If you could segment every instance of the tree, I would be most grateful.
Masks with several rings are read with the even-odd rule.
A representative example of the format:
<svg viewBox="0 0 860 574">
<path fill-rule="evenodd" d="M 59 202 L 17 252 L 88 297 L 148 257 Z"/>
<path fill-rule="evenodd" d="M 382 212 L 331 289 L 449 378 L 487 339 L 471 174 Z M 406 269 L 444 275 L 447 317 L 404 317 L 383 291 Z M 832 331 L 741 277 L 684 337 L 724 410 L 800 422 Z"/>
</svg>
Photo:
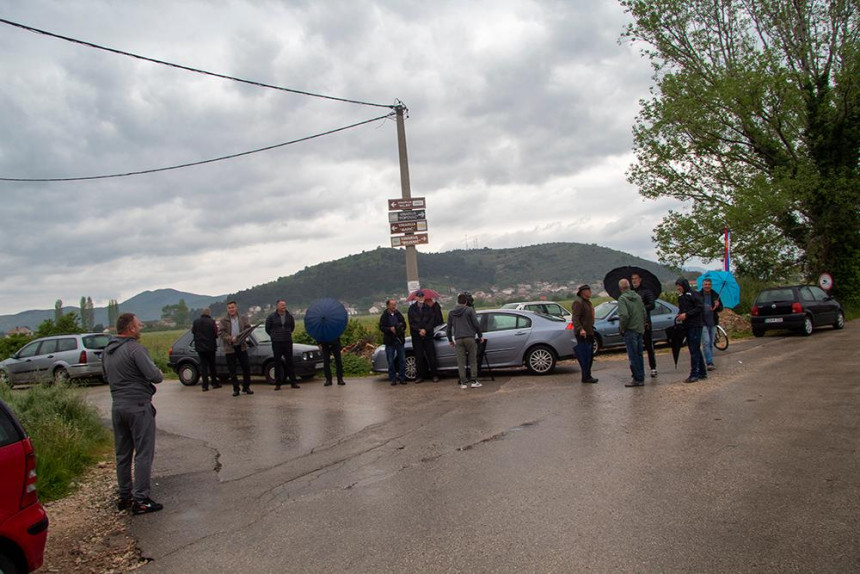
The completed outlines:
<svg viewBox="0 0 860 574">
<path fill-rule="evenodd" d="M 108 304 L 108 318 L 109 328 L 115 328 L 117 320 L 119 316 L 119 307 L 118 303 L 115 299 L 111 299 Z"/>
<path fill-rule="evenodd" d="M 55 321 L 48 319 L 42 322 L 37 329 L 34 338 L 38 338 L 55 335 L 72 334 L 84 332 L 78 322 L 78 316 L 74 313 L 69 313 L 62 316 L 59 321 Z"/>
<path fill-rule="evenodd" d="M 188 326 L 190 322 L 189 320 L 190 312 L 184 299 L 180 299 L 178 304 L 164 306 L 162 309 L 162 319 L 172 319 L 177 326 Z"/>
<path fill-rule="evenodd" d="M 634 20 L 624 35 L 632 42 L 647 45 L 643 52 L 651 61 L 656 85 L 649 100 L 644 101 L 634 129 L 635 162 L 627 176 L 646 198 L 672 197 L 689 203 L 688 209 L 670 212 L 656 228 L 654 237 L 661 261 L 678 265 L 695 256 L 711 261 L 722 257 L 721 231 L 728 225 L 733 235 L 733 260 L 739 272 L 765 279 L 783 279 L 797 271 L 812 279 L 825 270 L 833 274 L 838 297 L 860 303 L 860 167 L 860 0 L 620 0 Z"/>
<path fill-rule="evenodd" d="M 62 312 L 62 301 L 61 299 L 57 299 L 55 303 L 54 314 L 54 322 L 59 321 L 62 317 L 63 313 Z"/>
</svg>

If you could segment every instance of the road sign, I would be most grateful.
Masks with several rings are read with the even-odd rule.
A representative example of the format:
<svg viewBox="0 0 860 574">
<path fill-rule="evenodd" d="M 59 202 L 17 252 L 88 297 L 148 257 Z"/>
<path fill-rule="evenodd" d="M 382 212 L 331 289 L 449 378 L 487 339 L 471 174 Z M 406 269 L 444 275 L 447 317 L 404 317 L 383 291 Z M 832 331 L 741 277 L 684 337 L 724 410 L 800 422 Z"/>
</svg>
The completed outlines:
<svg viewBox="0 0 860 574">
<path fill-rule="evenodd" d="M 426 232 L 428 229 L 426 220 L 421 220 L 419 221 L 392 223 L 390 224 L 391 234 L 405 233 Z"/>
<path fill-rule="evenodd" d="M 428 243 L 429 239 L 427 233 L 421 233 L 421 234 L 398 236 L 391 236 L 391 247 L 402 247 Z"/>
<path fill-rule="evenodd" d="M 393 223 L 411 221 L 426 220 L 426 212 L 423 210 L 405 210 L 407 211 L 389 212 L 389 222 Z"/>
<path fill-rule="evenodd" d="M 828 291 L 833 287 L 833 280 L 832 276 L 828 273 L 822 273 L 819 278 L 818 284 L 821 289 Z"/>
<path fill-rule="evenodd" d="M 402 199 L 388 199 L 388 210 L 422 209 L 426 207 L 425 198 L 421 197 L 420 198 Z"/>
</svg>

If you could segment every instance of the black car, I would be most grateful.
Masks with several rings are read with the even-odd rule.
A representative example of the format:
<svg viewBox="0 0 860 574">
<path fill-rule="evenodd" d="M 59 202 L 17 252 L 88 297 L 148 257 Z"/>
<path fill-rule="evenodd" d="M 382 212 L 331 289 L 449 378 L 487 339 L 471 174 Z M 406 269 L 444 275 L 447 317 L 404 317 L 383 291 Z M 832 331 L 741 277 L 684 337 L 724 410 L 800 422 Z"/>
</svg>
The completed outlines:
<svg viewBox="0 0 860 574">
<path fill-rule="evenodd" d="M 200 375 L 199 358 L 194 346 L 192 333 L 189 329 L 170 348 L 168 365 L 176 372 L 181 383 L 187 386 L 197 385 Z M 270 340 L 263 326 L 257 326 L 247 340 L 248 352 L 251 374 L 264 376 L 269 384 L 275 384 L 275 362 Z M 293 343 L 293 364 L 296 376 L 305 379 L 313 378 L 317 370 L 322 369 L 322 354 L 318 347 L 304 344 Z M 226 358 L 219 339 L 216 354 L 216 372 L 218 379 L 225 381 L 229 378 Z"/>
<path fill-rule="evenodd" d="M 751 310 L 751 323 L 753 336 L 762 337 L 767 330 L 780 329 L 796 330 L 806 336 L 811 335 L 815 328 L 829 325 L 837 329 L 844 328 L 844 312 L 841 304 L 817 286 L 799 285 L 765 289 L 758 294 Z"/>
</svg>

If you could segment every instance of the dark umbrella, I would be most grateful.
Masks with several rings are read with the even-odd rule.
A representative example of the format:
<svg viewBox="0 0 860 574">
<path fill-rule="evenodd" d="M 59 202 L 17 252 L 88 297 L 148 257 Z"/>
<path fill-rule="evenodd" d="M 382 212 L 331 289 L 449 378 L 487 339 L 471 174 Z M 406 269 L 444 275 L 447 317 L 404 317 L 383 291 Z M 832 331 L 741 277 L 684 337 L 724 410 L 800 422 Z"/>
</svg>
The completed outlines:
<svg viewBox="0 0 860 574">
<path fill-rule="evenodd" d="M 440 296 L 439 292 L 432 289 L 427 288 L 419 290 L 424 292 L 425 298 L 429 298 L 434 300 L 438 300 Z M 416 290 L 409 294 L 406 300 L 408 301 L 412 301 L 417 299 L 416 294 L 418 290 Z"/>
<path fill-rule="evenodd" d="M 306 331 L 318 342 L 334 342 L 345 330 L 348 323 L 348 314 L 342 303 L 333 298 L 325 298 L 314 301 L 308 308 L 305 315 L 304 322 Z"/>
<path fill-rule="evenodd" d="M 686 340 L 686 328 L 681 324 L 673 324 L 665 329 L 674 360 L 676 369 L 680 352 L 684 345 Z"/>
<path fill-rule="evenodd" d="M 640 277 L 642 281 L 642 286 L 650 290 L 656 300 L 662 292 L 662 282 L 651 272 L 638 266 L 622 266 L 609 271 L 604 278 L 603 282 L 604 288 L 610 296 L 617 300 L 620 295 L 620 290 L 618 284 L 620 279 L 625 278 L 632 282 L 632 277 L 633 273 L 637 273 Z"/>
</svg>

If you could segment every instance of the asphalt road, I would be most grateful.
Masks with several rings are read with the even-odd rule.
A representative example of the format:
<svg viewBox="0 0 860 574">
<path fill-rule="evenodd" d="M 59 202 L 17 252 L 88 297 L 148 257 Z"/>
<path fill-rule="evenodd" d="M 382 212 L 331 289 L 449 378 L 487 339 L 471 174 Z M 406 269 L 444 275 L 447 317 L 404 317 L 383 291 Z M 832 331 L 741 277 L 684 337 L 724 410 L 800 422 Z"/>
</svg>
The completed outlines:
<svg viewBox="0 0 860 574">
<path fill-rule="evenodd" d="M 159 429 L 153 498 L 165 504 L 164 512 L 132 518 L 132 531 L 150 562 L 143 571 L 345 572 L 860 572 L 860 321 L 841 331 L 819 330 L 810 337 L 774 336 L 733 343 L 727 352 L 714 351 L 718 368 L 707 381 L 684 385 L 689 360 L 685 350 L 676 371 L 666 350 L 658 355 L 660 375 L 641 388 L 623 388 L 630 376 L 623 353 L 604 356 L 595 367 L 599 385 L 580 384 L 578 368 L 568 361 L 548 378 L 505 371 L 479 389 L 459 390 L 452 380 L 391 388 L 383 378 L 349 379 L 346 387 L 323 387 L 319 380 L 280 393 L 261 383 L 255 395 L 233 398 L 228 387 L 206 393 L 167 380 L 156 395 Z M 91 400 L 107 412 L 110 398 L 105 387 L 90 389 Z"/>
</svg>

